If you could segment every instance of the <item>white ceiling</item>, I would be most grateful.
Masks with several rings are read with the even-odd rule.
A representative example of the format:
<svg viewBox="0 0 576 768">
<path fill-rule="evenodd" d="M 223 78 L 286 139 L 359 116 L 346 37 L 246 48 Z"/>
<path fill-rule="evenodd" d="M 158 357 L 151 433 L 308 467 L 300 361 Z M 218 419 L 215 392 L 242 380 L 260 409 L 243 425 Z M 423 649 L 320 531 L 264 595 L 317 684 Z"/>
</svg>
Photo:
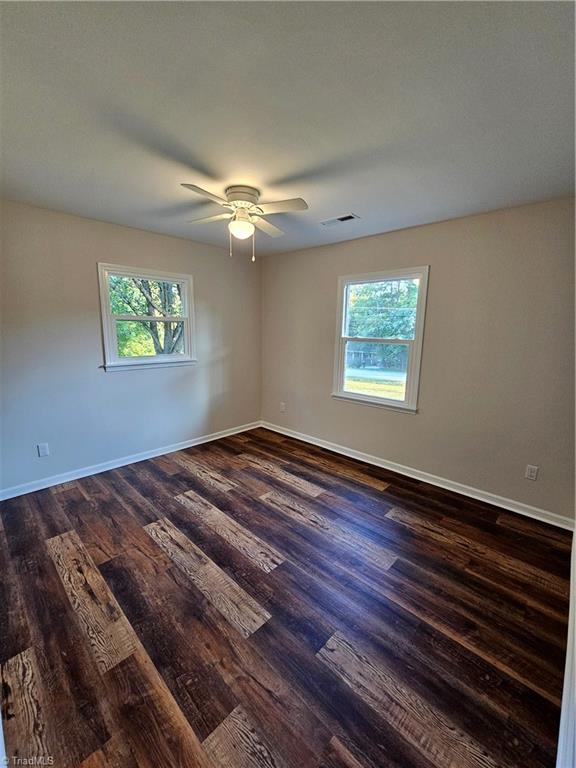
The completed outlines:
<svg viewBox="0 0 576 768">
<path fill-rule="evenodd" d="M 287 233 L 276 241 L 259 234 L 258 251 L 270 253 L 334 242 L 487 210 L 571 194 L 573 182 L 574 55 L 573 4 L 554 2 L 360 3 L 356 2 L 2 3 L 2 134 L 4 194 L 10 198 L 120 224 L 225 245 L 227 224 L 189 225 L 185 220 L 220 210 L 178 186 L 181 181 L 197 184 L 219 194 L 232 182 L 259 186 L 266 201 L 302 195 L 311 207 L 306 213 L 274 216 L 271 220 Z M 319 221 L 353 211 L 362 219 L 326 230 Z"/>
</svg>

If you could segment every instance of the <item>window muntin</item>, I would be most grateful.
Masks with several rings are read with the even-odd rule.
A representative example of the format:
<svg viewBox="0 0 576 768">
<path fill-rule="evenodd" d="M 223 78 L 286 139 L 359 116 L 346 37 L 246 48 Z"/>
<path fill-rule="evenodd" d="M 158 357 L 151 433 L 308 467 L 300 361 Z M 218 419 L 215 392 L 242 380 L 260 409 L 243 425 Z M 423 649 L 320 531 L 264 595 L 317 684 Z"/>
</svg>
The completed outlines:
<svg viewBox="0 0 576 768">
<path fill-rule="evenodd" d="M 427 266 L 374 274 L 342 277 L 339 281 L 339 310 L 335 368 L 334 396 L 370 403 L 412 410 L 416 410 L 428 271 Z"/>
<path fill-rule="evenodd" d="M 171 274 L 115 265 L 99 264 L 99 272 L 106 369 L 125 369 L 142 365 L 159 366 L 191 363 L 195 361 L 193 343 L 192 276 Z"/>
</svg>

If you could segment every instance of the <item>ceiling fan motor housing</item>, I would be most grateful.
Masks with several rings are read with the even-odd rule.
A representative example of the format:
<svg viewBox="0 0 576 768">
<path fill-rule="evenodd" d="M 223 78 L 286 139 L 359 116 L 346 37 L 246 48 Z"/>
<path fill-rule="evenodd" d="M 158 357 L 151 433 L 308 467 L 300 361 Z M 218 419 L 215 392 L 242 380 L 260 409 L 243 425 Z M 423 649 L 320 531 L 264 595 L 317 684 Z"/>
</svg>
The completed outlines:
<svg viewBox="0 0 576 768">
<path fill-rule="evenodd" d="M 256 205 L 260 195 L 260 191 L 257 189 L 252 187 L 240 185 L 229 186 L 225 191 L 226 198 L 229 203 L 235 204 L 235 207 L 242 208 L 249 208 Z"/>
</svg>

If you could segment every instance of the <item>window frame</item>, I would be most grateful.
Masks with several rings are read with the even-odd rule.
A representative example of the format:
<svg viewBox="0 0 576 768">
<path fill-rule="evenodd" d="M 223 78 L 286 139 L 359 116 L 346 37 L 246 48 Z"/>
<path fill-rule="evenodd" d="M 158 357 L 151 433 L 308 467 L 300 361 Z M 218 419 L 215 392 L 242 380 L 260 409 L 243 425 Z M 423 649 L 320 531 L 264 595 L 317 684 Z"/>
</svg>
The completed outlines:
<svg viewBox="0 0 576 768">
<path fill-rule="evenodd" d="M 197 363 L 195 338 L 195 327 L 193 277 L 190 275 L 137 267 L 98 262 L 98 272 L 104 357 L 103 368 L 107 371 L 119 371 L 193 365 Z M 156 318 L 146 315 L 117 315 L 112 313 L 109 288 L 109 275 L 116 275 L 122 277 L 133 277 L 181 284 L 185 288 L 182 292 L 182 315 Z M 154 355 L 129 358 L 118 356 L 116 325 L 117 320 L 138 321 L 149 321 L 152 319 L 158 322 L 184 322 L 183 334 L 184 354 Z"/>
<path fill-rule="evenodd" d="M 422 266 L 343 276 L 338 277 L 338 287 L 335 354 L 332 397 L 357 403 L 415 413 L 417 410 L 427 297 L 429 266 Z M 420 278 L 414 339 L 358 337 L 350 337 L 345 335 L 347 292 L 350 285 L 382 281 Z M 408 346 L 408 359 L 406 385 L 406 396 L 403 401 L 349 392 L 344 389 L 346 343 L 355 341 L 365 343 L 400 344 Z"/>
</svg>

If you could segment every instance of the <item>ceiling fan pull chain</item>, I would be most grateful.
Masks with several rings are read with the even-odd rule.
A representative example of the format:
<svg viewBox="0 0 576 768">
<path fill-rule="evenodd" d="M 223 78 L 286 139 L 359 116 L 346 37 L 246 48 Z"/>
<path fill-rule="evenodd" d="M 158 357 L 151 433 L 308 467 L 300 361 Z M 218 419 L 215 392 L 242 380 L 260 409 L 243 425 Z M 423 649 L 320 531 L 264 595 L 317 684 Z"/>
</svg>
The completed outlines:
<svg viewBox="0 0 576 768">
<path fill-rule="evenodd" d="M 229 232 L 229 256 L 232 257 L 232 235 L 230 231 Z"/>
<path fill-rule="evenodd" d="M 254 262 L 255 262 L 255 229 L 252 235 L 252 257 L 251 261 Z"/>
</svg>

